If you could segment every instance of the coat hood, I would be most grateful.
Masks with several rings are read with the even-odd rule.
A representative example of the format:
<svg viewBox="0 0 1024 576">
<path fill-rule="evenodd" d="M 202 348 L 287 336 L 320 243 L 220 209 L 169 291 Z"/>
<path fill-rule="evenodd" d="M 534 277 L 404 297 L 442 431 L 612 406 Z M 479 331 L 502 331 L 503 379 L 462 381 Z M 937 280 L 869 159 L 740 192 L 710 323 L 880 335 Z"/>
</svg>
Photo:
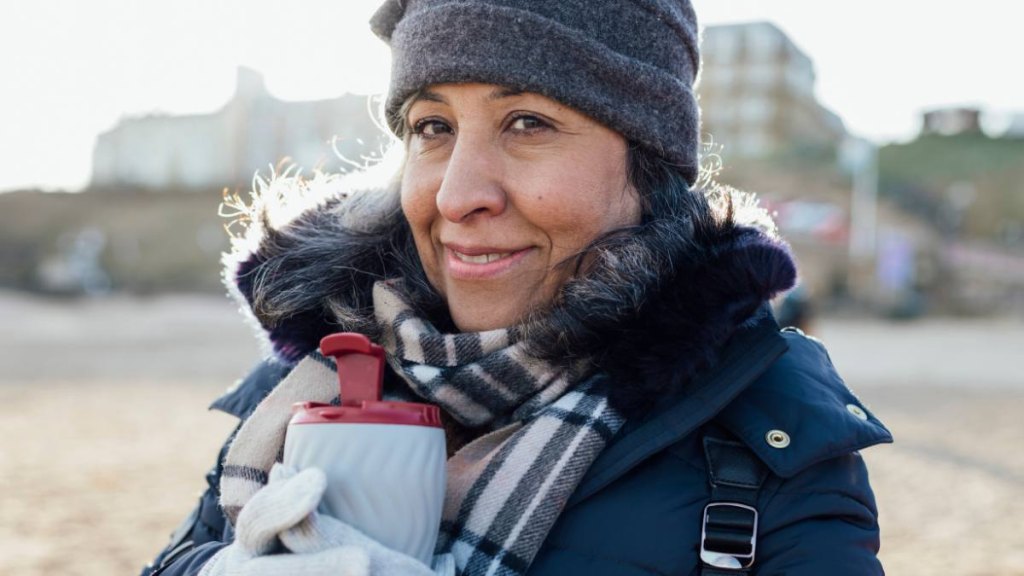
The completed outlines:
<svg viewBox="0 0 1024 576">
<path fill-rule="evenodd" d="M 567 282 L 550 307 L 527 318 L 522 327 L 535 356 L 570 366 L 588 358 L 594 369 L 610 375 L 609 398 L 627 417 L 648 411 L 659 399 L 678 391 L 696 374 L 713 364 L 722 344 L 776 294 L 793 286 L 797 272 L 787 246 L 776 236 L 774 225 L 750 195 L 715 184 L 702 191 L 716 209 L 713 219 L 670 218 L 645 223 L 603 242 L 574 278 Z M 370 292 L 375 281 L 399 276 L 430 293 L 400 208 L 396 184 L 379 190 L 348 187 L 340 176 L 318 175 L 308 180 L 288 174 L 269 181 L 257 179 L 249 203 L 235 195 L 224 202 L 243 229 L 232 238 L 232 250 L 224 256 L 224 282 L 261 333 L 269 355 L 292 364 L 317 347 L 321 337 L 336 331 L 357 331 L 379 339 Z M 448 314 L 442 302 L 421 301 L 424 313 L 434 318 Z"/>
</svg>

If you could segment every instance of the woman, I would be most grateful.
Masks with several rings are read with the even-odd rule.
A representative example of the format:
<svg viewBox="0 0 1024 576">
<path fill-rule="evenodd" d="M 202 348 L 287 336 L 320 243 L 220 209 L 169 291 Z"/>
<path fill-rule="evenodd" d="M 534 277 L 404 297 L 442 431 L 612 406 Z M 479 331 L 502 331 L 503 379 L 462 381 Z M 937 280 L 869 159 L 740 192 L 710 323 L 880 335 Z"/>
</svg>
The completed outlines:
<svg viewBox="0 0 1024 576">
<path fill-rule="evenodd" d="M 155 564 L 152 574 L 763 574 L 880 574 L 876 512 L 859 449 L 892 439 L 838 378 L 821 344 L 794 331 L 780 331 L 768 308 L 770 297 L 794 285 L 795 265 L 765 215 L 741 195 L 710 185 L 698 186 L 698 108 L 691 88 L 699 63 L 696 18 L 685 0 L 531 2 L 527 0 L 390 0 L 374 15 L 374 31 L 391 44 L 395 66 L 385 116 L 405 147 L 401 177 L 383 190 L 334 194 L 284 224 L 273 222 L 265 205 L 281 195 L 311 195 L 332 182 L 278 179 L 246 210 L 251 223 L 228 263 L 227 280 L 268 336 L 275 356 L 213 405 L 243 419 L 208 478 L 210 488 Z M 387 350 L 386 395 L 440 404 L 447 432 L 449 485 L 433 570 L 315 512 L 324 484 L 316 470 L 296 474 L 276 465 L 291 399 L 330 401 L 335 378 L 315 352 L 320 337 L 335 331 L 363 331 Z M 300 389 L 323 397 L 292 397 Z"/>
</svg>

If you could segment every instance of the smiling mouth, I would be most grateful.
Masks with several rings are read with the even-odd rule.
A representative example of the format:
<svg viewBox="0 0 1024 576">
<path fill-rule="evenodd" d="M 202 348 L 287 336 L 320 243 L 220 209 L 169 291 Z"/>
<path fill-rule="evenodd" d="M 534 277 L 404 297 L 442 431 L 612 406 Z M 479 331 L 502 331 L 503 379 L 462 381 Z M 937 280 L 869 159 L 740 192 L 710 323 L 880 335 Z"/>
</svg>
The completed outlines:
<svg viewBox="0 0 1024 576">
<path fill-rule="evenodd" d="M 475 249 L 471 248 L 458 249 L 450 245 L 446 245 L 447 260 L 446 271 L 453 279 L 466 280 L 481 280 L 499 277 L 516 268 L 534 249 L 530 247 L 508 251 L 498 251 L 492 248 Z"/>
<path fill-rule="evenodd" d="M 461 262 L 472 264 L 485 264 L 506 258 L 512 255 L 514 252 L 491 253 L 475 255 L 464 254 L 455 250 L 451 250 L 452 255 Z"/>
</svg>

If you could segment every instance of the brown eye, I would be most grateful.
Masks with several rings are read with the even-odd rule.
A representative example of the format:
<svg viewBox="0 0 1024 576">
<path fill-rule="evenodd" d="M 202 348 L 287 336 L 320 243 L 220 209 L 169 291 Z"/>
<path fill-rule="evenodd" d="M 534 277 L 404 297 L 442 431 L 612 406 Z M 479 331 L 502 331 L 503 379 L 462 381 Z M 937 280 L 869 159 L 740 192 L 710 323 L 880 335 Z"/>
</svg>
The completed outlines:
<svg viewBox="0 0 1024 576">
<path fill-rule="evenodd" d="M 435 138 L 444 134 L 449 134 L 453 132 L 450 126 L 443 121 L 433 118 L 428 118 L 416 122 L 412 129 L 414 134 L 428 139 Z"/>
<path fill-rule="evenodd" d="M 546 122 L 535 116 L 524 114 L 513 119 L 509 127 L 511 130 L 523 132 L 528 132 L 549 127 L 551 126 Z"/>
</svg>

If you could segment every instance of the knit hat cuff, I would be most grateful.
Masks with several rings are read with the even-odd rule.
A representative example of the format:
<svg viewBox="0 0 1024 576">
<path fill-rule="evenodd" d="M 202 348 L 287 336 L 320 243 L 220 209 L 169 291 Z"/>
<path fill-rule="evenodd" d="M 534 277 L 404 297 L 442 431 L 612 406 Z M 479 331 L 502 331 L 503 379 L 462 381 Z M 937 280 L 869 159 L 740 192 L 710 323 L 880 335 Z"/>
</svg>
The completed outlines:
<svg viewBox="0 0 1024 576">
<path fill-rule="evenodd" d="M 698 171 L 699 113 L 695 97 L 689 86 L 664 70 L 616 52 L 577 31 L 529 11 L 497 6 L 453 3 L 407 15 L 398 22 L 390 37 L 393 56 L 393 70 L 386 112 L 391 131 L 402 134 L 405 120 L 398 115 L 404 101 L 419 90 L 433 84 L 467 82 L 490 83 L 540 94 L 570 106 L 671 160 L 693 183 Z"/>
</svg>

